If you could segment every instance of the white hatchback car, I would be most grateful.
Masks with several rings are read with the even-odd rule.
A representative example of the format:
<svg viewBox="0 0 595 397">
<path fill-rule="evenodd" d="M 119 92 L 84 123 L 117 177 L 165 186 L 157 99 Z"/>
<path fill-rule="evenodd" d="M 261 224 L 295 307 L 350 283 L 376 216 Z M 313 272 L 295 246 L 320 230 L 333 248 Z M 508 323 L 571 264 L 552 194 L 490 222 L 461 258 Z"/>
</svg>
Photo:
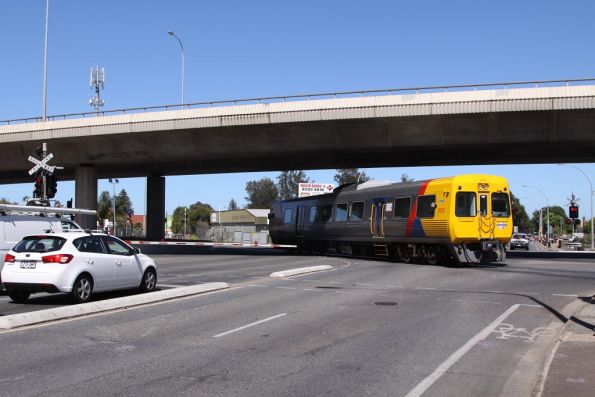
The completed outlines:
<svg viewBox="0 0 595 397">
<path fill-rule="evenodd" d="M 69 293 L 75 303 L 83 303 L 89 300 L 93 292 L 137 288 L 144 292 L 154 290 L 157 282 L 157 266 L 154 260 L 128 245 L 121 240 L 105 234 L 94 234 L 83 232 L 70 232 L 66 233 L 49 233 L 25 237 L 6 253 L 1 274 L 1 281 L 9 296 L 14 302 L 25 302 L 33 292 Z"/>
</svg>

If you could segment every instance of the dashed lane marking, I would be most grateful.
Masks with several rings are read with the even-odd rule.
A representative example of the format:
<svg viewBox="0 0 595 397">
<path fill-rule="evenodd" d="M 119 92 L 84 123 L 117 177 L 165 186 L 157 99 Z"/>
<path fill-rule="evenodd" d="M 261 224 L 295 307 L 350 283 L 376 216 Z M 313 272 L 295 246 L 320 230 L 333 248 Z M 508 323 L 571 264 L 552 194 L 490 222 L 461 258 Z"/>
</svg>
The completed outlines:
<svg viewBox="0 0 595 397">
<path fill-rule="evenodd" d="M 260 320 L 240 327 L 212 336 L 215 338 L 223 337 L 224 336 L 243 330 L 247 328 L 267 322 L 287 315 L 287 313 L 281 313 L 281 314 Z"/>
</svg>

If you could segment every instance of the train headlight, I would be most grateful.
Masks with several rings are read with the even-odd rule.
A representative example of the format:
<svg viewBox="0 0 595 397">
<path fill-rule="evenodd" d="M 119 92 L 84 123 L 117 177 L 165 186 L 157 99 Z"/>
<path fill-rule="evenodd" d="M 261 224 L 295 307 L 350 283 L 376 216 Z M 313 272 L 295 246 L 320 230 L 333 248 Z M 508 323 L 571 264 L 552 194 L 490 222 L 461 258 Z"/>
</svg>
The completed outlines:
<svg viewBox="0 0 595 397">
<path fill-rule="evenodd" d="M 478 191 L 489 191 L 489 183 L 478 183 Z"/>
</svg>

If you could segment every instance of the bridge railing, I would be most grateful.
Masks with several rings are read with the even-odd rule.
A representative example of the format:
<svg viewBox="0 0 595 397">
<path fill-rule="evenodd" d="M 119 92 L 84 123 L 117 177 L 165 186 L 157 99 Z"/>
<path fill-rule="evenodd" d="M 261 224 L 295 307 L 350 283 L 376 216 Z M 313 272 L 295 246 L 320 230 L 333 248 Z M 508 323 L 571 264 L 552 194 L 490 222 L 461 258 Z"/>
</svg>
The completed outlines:
<svg viewBox="0 0 595 397">
<path fill-rule="evenodd" d="M 371 96 L 402 94 L 415 94 L 437 92 L 454 92 L 503 87 L 507 89 L 511 87 L 516 88 L 581 85 L 580 83 L 595 82 L 595 78 L 585 78 L 583 79 L 549 80 L 476 84 L 460 85 L 450 85 L 385 89 L 354 91 L 344 91 L 328 93 L 300 94 L 296 95 L 238 99 L 164 105 L 138 107 L 90 112 L 73 113 L 47 116 L 46 121 L 74 119 L 138 113 L 215 107 L 220 106 L 286 102 L 290 101 Z M 0 125 L 7 125 L 42 122 L 42 116 L 34 117 L 4 120 L 0 120 Z"/>
</svg>

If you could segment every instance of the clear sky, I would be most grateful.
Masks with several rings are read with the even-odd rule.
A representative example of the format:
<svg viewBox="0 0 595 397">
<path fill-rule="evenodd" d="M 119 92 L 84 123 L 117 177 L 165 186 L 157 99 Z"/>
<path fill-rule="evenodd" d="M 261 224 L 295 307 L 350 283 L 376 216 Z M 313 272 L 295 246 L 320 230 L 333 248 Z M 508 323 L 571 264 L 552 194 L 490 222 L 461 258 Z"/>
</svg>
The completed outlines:
<svg viewBox="0 0 595 397">
<path fill-rule="evenodd" d="M 267 1 L 115 0 L 91 1 L 71 0 L 50 0 L 47 115 L 90 111 L 89 69 L 95 65 L 106 67 L 105 109 L 180 103 L 180 45 L 166 33 L 172 29 L 183 41 L 186 56 L 185 101 L 190 102 L 295 94 L 421 86 L 595 77 L 595 54 L 593 50 L 595 2 L 587 0 L 466 1 L 334 0 Z M 0 0 L 0 120 L 42 115 L 42 92 L 45 0 Z M 376 179 L 398 180 L 403 172 L 417 180 L 464 173 L 490 173 L 508 177 L 512 190 L 530 212 L 546 203 L 543 195 L 535 189 L 522 188 L 523 184 L 536 186 L 544 191 L 551 205 L 565 206 L 572 191 L 581 199 L 581 216 L 589 214 L 589 188 L 587 180 L 577 169 L 553 165 L 511 165 L 367 169 L 366 173 Z M 166 210 L 170 213 L 177 207 L 201 201 L 223 209 L 233 197 L 241 206 L 244 202 L 246 182 L 267 176 L 276 180 L 277 172 L 166 177 Z M 132 199 L 136 213 L 145 213 L 144 178 L 121 179 L 115 190 L 126 189 Z M 34 189 L 32 183 L 0 186 L 0 196 L 19 202 Z M 63 202 L 74 196 L 74 182 L 59 182 L 57 198 Z M 318 182 L 333 182 L 334 169 L 306 172 Z M 595 183 L 595 164 L 580 164 Z M 99 180 L 99 190 L 113 191 L 107 180 Z"/>
</svg>

